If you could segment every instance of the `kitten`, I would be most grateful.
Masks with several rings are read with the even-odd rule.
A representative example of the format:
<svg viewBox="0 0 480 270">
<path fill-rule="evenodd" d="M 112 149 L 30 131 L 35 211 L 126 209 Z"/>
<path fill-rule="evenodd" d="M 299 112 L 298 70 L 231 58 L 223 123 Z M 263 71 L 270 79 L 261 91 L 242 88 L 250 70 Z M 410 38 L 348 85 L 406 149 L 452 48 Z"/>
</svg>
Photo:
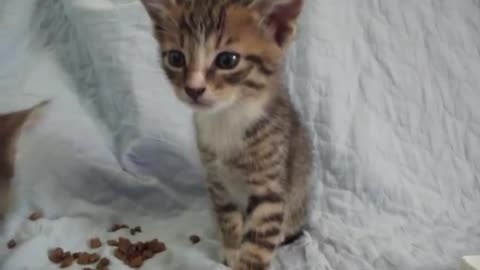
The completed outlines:
<svg viewBox="0 0 480 270">
<path fill-rule="evenodd" d="M 163 67 L 179 99 L 195 108 L 194 120 L 196 128 L 198 146 L 207 174 L 208 188 L 220 230 L 226 264 L 237 270 L 263 270 L 269 268 L 276 248 L 300 235 L 307 219 L 308 184 L 307 179 L 311 170 L 312 159 L 308 136 L 281 82 L 281 66 L 289 44 L 294 36 L 296 20 L 301 11 L 304 0 L 142 0 L 154 25 L 154 35 L 159 42 Z"/>
<path fill-rule="evenodd" d="M 16 143 L 22 131 L 32 125 L 41 109 L 46 106 L 48 102 L 42 102 L 42 103 L 25 110 L 4 114 L 0 114 L 0 220 L 2 220 L 8 208 L 10 197 L 10 192 L 11 180 L 14 175 L 14 165 L 16 150 Z"/>
</svg>

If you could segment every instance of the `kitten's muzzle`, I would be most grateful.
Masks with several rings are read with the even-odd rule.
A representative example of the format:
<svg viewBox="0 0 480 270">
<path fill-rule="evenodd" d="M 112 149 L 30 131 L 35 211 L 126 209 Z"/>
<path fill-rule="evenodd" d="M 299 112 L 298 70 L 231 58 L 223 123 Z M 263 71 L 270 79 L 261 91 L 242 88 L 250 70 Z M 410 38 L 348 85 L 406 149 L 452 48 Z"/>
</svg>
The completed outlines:
<svg viewBox="0 0 480 270">
<path fill-rule="evenodd" d="M 194 88 L 186 87 L 185 89 L 186 93 L 193 101 L 197 102 L 200 97 L 205 93 L 206 89 L 207 88 Z"/>
</svg>

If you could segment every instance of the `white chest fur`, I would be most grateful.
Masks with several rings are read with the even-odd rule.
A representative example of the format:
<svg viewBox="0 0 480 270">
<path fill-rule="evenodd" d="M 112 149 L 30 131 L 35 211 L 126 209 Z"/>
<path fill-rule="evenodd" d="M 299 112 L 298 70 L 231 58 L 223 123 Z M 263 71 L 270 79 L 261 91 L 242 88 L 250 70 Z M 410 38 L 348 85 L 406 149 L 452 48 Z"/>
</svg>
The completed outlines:
<svg viewBox="0 0 480 270">
<path fill-rule="evenodd" d="M 238 103 L 240 104 L 234 104 L 227 108 L 217 111 L 213 111 L 199 112 L 195 114 L 195 118 L 197 137 L 199 142 L 210 150 L 214 151 L 219 158 L 227 157 L 243 148 L 243 138 L 246 130 L 256 121 L 263 116 L 262 106 L 258 104 Z"/>
<path fill-rule="evenodd" d="M 232 200 L 239 206 L 243 208 L 246 207 L 248 196 L 248 191 L 245 183 L 245 179 L 239 170 L 233 169 L 225 164 L 226 160 L 239 153 L 244 148 L 244 135 L 246 130 L 256 121 L 264 115 L 261 106 L 256 106 L 245 104 L 237 104 L 223 110 L 214 112 L 202 112 L 195 115 L 196 130 L 198 143 L 204 146 L 210 151 L 215 153 L 216 159 L 209 165 L 210 169 L 214 169 L 218 178 L 225 186 L 230 194 Z"/>
</svg>

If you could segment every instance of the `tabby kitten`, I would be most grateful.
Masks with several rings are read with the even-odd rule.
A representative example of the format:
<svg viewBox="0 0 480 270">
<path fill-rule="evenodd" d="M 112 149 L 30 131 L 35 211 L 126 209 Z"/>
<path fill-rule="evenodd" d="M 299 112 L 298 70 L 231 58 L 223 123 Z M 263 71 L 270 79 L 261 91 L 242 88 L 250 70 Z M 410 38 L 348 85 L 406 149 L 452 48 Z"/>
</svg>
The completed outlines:
<svg viewBox="0 0 480 270">
<path fill-rule="evenodd" d="M 46 107 L 47 101 L 26 110 L 14 112 L 6 114 L 0 114 L 0 220 L 2 220 L 8 208 L 8 204 L 10 197 L 10 192 L 11 180 L 14 175 L 15 148 L 16 142 L 22 131 L 31 124 L 43 107 Z"/>
<path fill-rule="evenodd" d="M 308 177 L 312 163 L 308 137 L 281 82 L 281 67 L 287 48 L 295 33 L 295 24 L 303 4 L 301 0 L 142 0 L 153 22 L 155 36 L 160 44 L 163 67 L 179 99 L 195 108 L 194 122 L 196 127 L 198 148 L 207 173 L 208 188 L 215 211 L 221 235 L 226 263 L 235 270 L 263 270 L 269 268 L 276 248 L 300 235 L 307 218 Z"/>
</svg>

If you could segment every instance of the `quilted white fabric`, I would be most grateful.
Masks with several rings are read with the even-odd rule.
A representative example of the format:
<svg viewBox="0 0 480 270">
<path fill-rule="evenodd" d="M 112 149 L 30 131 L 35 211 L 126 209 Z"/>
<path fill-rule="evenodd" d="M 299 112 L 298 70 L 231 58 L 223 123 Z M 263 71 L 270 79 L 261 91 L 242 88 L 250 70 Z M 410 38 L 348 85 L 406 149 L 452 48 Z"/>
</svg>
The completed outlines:
<svg viewBox="0 0 480 270">
<path fill-rule="evenodd" d="M 435 1 L 402 0 L 307 0 L 298 35 L 287 61 L 285 76 L 293 98 L 311 132 L 315 148 L 315 190 L 311 227 L 304 238 L 278 252 L 273 270 L 455 269 L 463 255 L 480 254 L 480 4 L 477 0 Z M 141 225 L 144 232 L 133 239 L 145 240 L 157 237 L 166 243 L 169 250 L 146 263 L 142 269 L 184 270 L 189 269 L 225 269 L 218 261 L 218 243 L 215 239 L 202 180 L 203 176 L 195 148 L 190 111 L 175 99 L 157 63 L 156 49 L 147 17 L 138 0 L 4 0 L 0 5 L 0 112 L 24 108 L 45 99 L 53 99 L 47 117 L 20 140 L 15 187 L 16 201 L 8 222 L 0 233 L 0 244 L 14 237 L 20 243 L 15 250 L 7 250 L 4 244 L 0 245 L 0 270 L 58 269 L 47 260 L 47 249 L 58 246 L 74 251 L 86 249 L 86 241 L 94 235 L 107 240 L 127 233 L 108 234 L 105 229 L 113 222 Z M 43 211 L 45 218 L 33 224 L 24 218 L 33 210 Z M 203 237 L 200 244 L 191 246 L 187 237 L 194 233 Z M 112 270 L 130 269 L 113 258 Z M 112 257 L 112 251 L 104 246 L 99 253 Z"/>
</svg>

